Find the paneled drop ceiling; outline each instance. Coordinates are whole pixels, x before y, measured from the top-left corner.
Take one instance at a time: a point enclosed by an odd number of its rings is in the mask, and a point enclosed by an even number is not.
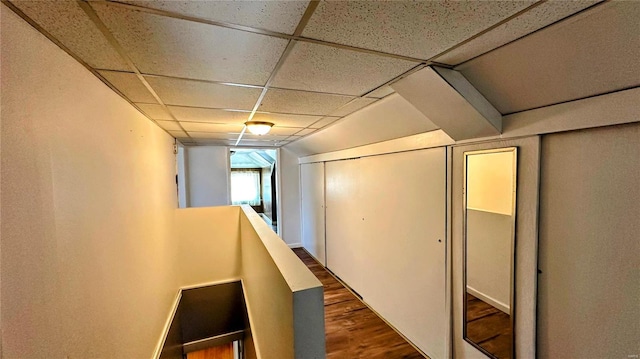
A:
[[[279,147],[316,133],[363,108],[385,100],[393,106],[406,106],[388,85],[432,63],[459,69],[503,113],[523,110],[550,101],[544,94],[534,98],[511,98],[501,93],[517,86],[517,79],[489,64],[509,60],[516,43],[533,48],[534,54],[522,53],[536,63],[536,56],[555,56],[557,49],[534,53],[544,39],[529,36],[520,41],[513,41],[590,7],[598,8],[598,1],[276,1],[210,1],[2,0],[11,8],[85,65],[106,83],[162,128],[186,145],[226,145]],[[378,119],[374,127],[381,131],[396,123],[415,131],[434,130],[433,124],[412,110],[392,112],[412,114],[405,123],[394,118]],[[250,119],[274,122],[274,129],[266,136],[243,135],[244,122]],[[582,30],[599,45],[607,39],[597,35],[602,29],[587,26]],[[360,127],[366,126],[368,116],[355,116]],[[629,22],[633,19],[614,13],[614,20]],[[529,70],[510,64],[514,70],[524,73]],[[402,129],[393,132],[394,136],[408,135]],[[573,96],[602,89],[590,88]],[[374,141],[385,136],[369,136]],[[341,126],[357,132],[352,126]],[[587,65],[581,71],[592,70]]]

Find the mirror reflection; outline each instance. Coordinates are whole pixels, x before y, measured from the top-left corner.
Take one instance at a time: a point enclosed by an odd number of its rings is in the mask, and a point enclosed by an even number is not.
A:
[[[517,149],[512,147],[494,150],[469,152],[465,153],[465,215],[464,306],[464,339],[489,356],[498,359],[513,358],[513,318],[514,268],[516,168]]]

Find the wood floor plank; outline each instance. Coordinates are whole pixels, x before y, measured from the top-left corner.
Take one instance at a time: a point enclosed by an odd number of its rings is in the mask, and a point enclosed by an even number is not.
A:
[[[421,359],[425,358],[417,350],[372,311],[338,281],[302,248],[295,248],[294,252],[322,283],[324,288],[326,345],[327,353],[327,359],[353,359],[357,358],[378,359]]]
[[[233,343],[229,343],[219,346],[213,347],[198,351],[187,353],[187,359],[234,359],[233,347]]]

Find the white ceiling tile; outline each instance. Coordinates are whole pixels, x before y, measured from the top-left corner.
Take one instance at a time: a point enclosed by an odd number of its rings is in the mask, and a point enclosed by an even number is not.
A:
[[[244,147],[248,148],[253,147],[275,147],[279,146],[279,141],[265,140],[248,140],[243,138],[239,144],[238,147]]]
[[[471,37],[532,4],[533,0],[522,1],[321,1],[303,32],[303,36],[359,47],[423,59],[427,59]]]
[[[297,42],[273,80],[272,87],[343,94],[359,96],[418,65],[416,62],[402,60],[323,45],[306,42]]]
[[[157,124],[162,128],[168,131],[182,131],[182,128],[181,128],[179,123],[175,121],[156,121]]]
[[[320,128],[324,127],[334,122],[340,118],[341,117],[325,117],[320,120],[309,126],[311,128],[317,129]]]
[[[290,136],[295,134],[301,130],[303,128],[289,127],[285,127],[275,126],[270,130],[269,135],[273,135]]]
[[[155,120],[163,120],[174,121],[170,114],[164,110],[163,106],[158,104],[136,103],[139,108],[150,117]]]
[[[274,113],[261,113],[259,112],[254,115],[253,120],[271,122],[278,126],[291,127],[306,127],[312,124],[322,118],[321,116],[293,115],[282,114]]]
[[[179,130],[168,130],[168,131],[174,138],[181,139],[188,139],[188,138],[187,134],[183,131]]]
[[[142,73],[250,84],[263,85],[269,77],[271,72],[278,61],[287,44],[287,40],[215,26],[145,13],[99,2],[94,4],[96,11]]]
[[[308,128],[310,129],[304,129],[297,133],[296,132],[296,136],[303,136],[308,135],[318,130],[316,129]]]
[[[230,124],[201,123],[197,122],[181,122],[181,124],[186,131],[191,132],[206,132],[229,133],[240,133],[244,127],[244,125]]]
[[[635,1],[615,1],[600,5],[467,62],[456,68],[503,114],[511,113],[591,96],[640,85],[640,72],[637,65],[640,54],[639,36],[640,30],[640,7]]]
[[[157,103],[157,101],[149,91],[137,77],[135,74],[109,71],[99,71],[100,75],[101,75],[128,98],[132,102]]]
[[[122,2],[167,11],[188,16],[220,22],[225,22],[284,33],[293,34],[308,4],[308,1],[138,1],[126,0]]]
[[[499,26],[494,29],[433,60],[446,64],[456,65],[526,35],[599,2],[603,0],[586,0],[576,1],[552,0],[545,2],[506,23]]]
[[[247,121],[250,111],[232,111],[216,109],[187,107],[171,106],[167,106],[178,121],[185,122],[207,122],[216,123],[243,124]]]
[[[232,146],[235,144],[235,140],[226,140],[208,139],[205,138],[201,139],[195,139],[194,141],[196,145],[201,146]]]
[[[120,56],[79,6],[76,0],[48,0],[42,1],[24,0],[10,1],[58,40],[72,52],[92,67],[100,69],[106,69],[127,71],[131,70]]]
[[[212,83],[169,78],[151,77],[145,77],[149,83],[166,105],[174,105],[204,107],[215,108],[225,108],[251,110],[254,106],[261,92],[260,88],[252,88],[224,85]]]
[[[358,98],[352,102],[338,109],[329,115],[336,116],[345,116],[367,106],[372,103],[378,100],[374,98]]]
[[[230,140],[236,140],[239,134],[225,133],[202,132],[194,131],[188,131],[189,136],[194,139],[207,139]]]
[[[271,89],[267,91],[260,107],[261,111],[296,114],[319,115],[325,115],[350,101],[353,97],[337,95],[324,94],[291,90]]]
[[[390,86],[386,85],[366,95],[368,96],[365,97],[378,98],[383,98],[395,92]]]
[[[272,135],[271,133],[266,135],[254,135],[247,133],[246,132],[243,136],[243,140],[250,140],[271,141],[279,141],[284,140],[291,136],[288,135]]]

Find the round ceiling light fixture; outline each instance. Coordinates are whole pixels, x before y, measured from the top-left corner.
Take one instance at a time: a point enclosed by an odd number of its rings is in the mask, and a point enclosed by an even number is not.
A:
[[[274,124],[270,122],[258,121],[248,121],[244,123],[246,124],[245,125],[250,132],[255,135],[264,135],[268,133]]]

